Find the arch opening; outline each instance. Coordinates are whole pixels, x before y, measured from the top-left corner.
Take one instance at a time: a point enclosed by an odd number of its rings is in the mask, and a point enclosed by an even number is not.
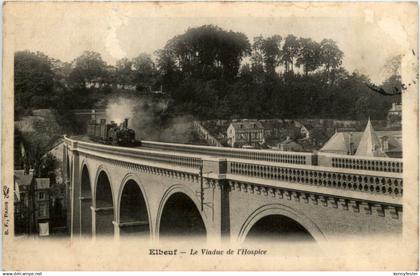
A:
[[[286,216],[280,215],[268,215],[258,220],[251,228],[246,236],[245,242],[255,243],[266,242],[274,243],[272,242],[315,242],[314,238],[305,227],[296,221]]]
[[[95,208],[96,206],[96,220],[95,225],[96,235],[114,235],[114,228],[113,224],[114,216],[113,200],[112,193],[111,184],[107,175],[104,171],[101,171],[98,177],[96,189]]]
[[[119,222],[120,230],[120,237],[129,236],[136,236],[147,237],[150,233],[150,224],[148,216],[148,212],[145,199],[143,194],[138,184],[134,180],[130,180],[125,183],[121,196],[120,205],[120,218]]]
[[[92,236],[92,209],[91,211],[92,201],[91,184],[88,170],[85,164],[82,169],[81,188],[80,202],[81,208],[81,234],[85,236]]]
[[[206,237],[206,228],[199,211],[193,201],[188,196],[183,193],[178,192],[170,196],[163,209],[160,222],[159,232],[160,238],[168,239],[173,238],[182,238],[193,239],[199,242],[205,241]]]

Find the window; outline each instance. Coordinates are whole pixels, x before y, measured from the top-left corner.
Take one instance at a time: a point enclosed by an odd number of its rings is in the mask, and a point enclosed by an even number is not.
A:
[[[38,195],[38,199],[40,200],[44,200],[45,199],[45,195],[44,192],[39,192]]]
[[[43,204],[39,206],[38,215],[40,217],[46,217],[47,215],[47,210],[48,206],[44,204]]]

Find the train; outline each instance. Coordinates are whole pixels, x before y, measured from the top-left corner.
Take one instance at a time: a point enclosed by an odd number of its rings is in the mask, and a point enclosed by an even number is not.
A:
[[[123,146],[129,146],[129,147],[141,145],[141,141],[136,140],[135,133],[133,129],[128,128],[128,119],[124,119],[124,121],[119,125],[113,121],[109,123],[106,122],[106,119],[100,119],[99,122],[93,117],[88,123],[87,129],[87,133],[90,139],[96,142],[112,145]]]

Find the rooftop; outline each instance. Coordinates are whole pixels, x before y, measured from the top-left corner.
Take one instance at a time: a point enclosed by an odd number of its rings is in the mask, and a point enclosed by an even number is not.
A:
[[[356,150],[360,153],[357,155],[372,156],[370,152],[368,155],[368,150],[371,151],[374,147],[374,145],[382,145],[382,141],[386,139],[388,142],[388,150],[384,153],[395,152],[402,152],[401,139],[401,131],[375,131],[369,122],[364,132],[336,132],[327,142],[320,150],[320,152],[325,152],[345,154],[351,153],[352,155]],[[361,145],[361,140],[363,142]]]
[[[15,179],[15,183],[20,186],[27,186],[31,184],[33,178],[33,174],[26,174],[25,175],[24,170],[15,170],[14,173]]]
[[[50,179],[48,178],[37,178],[35,179],[36,183],[36,188],[37,190],[44,189],[49,189],[50,185]]]
[[[261,122],[257,121],[242,121],[240,122],[232,122],[231,124],[235,130],[240,130],[240,129],[244,130],[259,129],[263,129]]]
[[[356,151],[355,155],[360,156],[372,156],[382,157],[386,156],[382,149],[381,141],[379,140],[378,136],[372,126],[370,119],[369,119],[366,127],[364,132],[363,133]]]

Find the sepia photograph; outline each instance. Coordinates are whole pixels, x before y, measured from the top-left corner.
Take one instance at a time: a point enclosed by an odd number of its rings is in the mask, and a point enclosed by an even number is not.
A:
[[[329,3],[301,2],[5,2],[3,7],[2,208],[3,268],[10,271],[165,270],[375,270],[381,271],[418,270],[418,8],[416,2]]]

